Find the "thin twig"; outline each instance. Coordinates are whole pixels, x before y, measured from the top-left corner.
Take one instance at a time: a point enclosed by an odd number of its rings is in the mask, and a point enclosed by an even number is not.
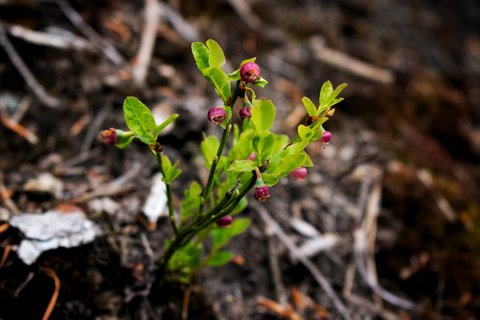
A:
[[[5,246],[4,251],[2,257],[0,261],[0,268],[2,268],[3,267],[5,263],[8,258],[9,254],[11,250],[11,245],[7,243]]]
[[[48,94],[45,90],[39,83],[34,76],[8,39],[3,26],[0,25],[0,43],[4,48],[7,55],[23,78],[27,84],[41,102],[47,106],[52,108],[56,108],[60,106],[60,101],[59,99]]]
[[[0,115],[0,120],[3,124],[3,125],[16,133],[23,138],[27,140],[30,144],[35,145],[38,141],[38,137],[32,131],[9,118],[5,117],[7,116]]]
[[[319,38],[313,38],[311,44],[311,46],[315,57],[325,63],[364,78],[382,83],[389,84],[394,81],[394,76],[392,71],[378,67],[348,55],[344,53],[325,46]]]
[[[6,26],[8,32],[13,36],[34,44],[39,45],[61,49],[91,50],[92,48],[89,43],[85,40],[70,33],[68,38],[64,35],[57,34],[32,30],[19,25],[12,25],[10,26]]]
[[[365,177],[362,184],[358,204],[358,212],[356,224],[357,226],[353,233],[354,242],[353,251],[354,260],[359,274],[369,287],[384,300],[398,307],[409,310],[413,310],[418,307],[412,302],[406,299],[397,296],[391,293],[378,284],[373,255],[374,245],[374,239],[367,240],[367,235],[376,229],[376,220],[381,202],[381,181],[382,173],[374,170],[376,168],[372,168],[368,171],[369,175]],[[372,182],[372,170],[374,179],[376,180],[369,197],[368,191]],[[366,209],[366,215],[363,214]]]
[[[259,205],[255,204],[255,208],[259,213],[262,219],[272,230],[279,238],[282,243],[288,248],[295,258],[299,260],[310,272],[315,279],[323,289],[327,295],[332,301],[335,307],[342,315],[344,319],[351,319],[351,316],[343,303],[320,271],[309,259],[304,256],[294,242],[282,229],[279,225],[270,215],[264,207]]]
[[[124,59],[116,49],[109,42],[104,39],[92,28],[87,24],[81,16],[67,1],[63,0],[54,0],[65,15],[70,21],[83,35],[89,39],[100,49],[101,49],[105,56],[113,62],[118,65],[123,63]]]
[[[157,34],[157,30],[160,20],[158,0],[145,0],[144,19],[145,22],[139,49],[132,72],[134,81],[140,86],[144,84],[154,47]]]
[[[191,42],[199,40],[199,35],[196,29],[189,23],[185,20],[179,12],[164,2],[158,2],[158,5],[161,11],[159,11],[163,18],[167,19],[175,29],[179,35],[183,37],[186,41]]]
[[[279,263],[279,259],[273,238],[273,232],[267,224],[266,229],[267,240],[268,250],[269,264],[272,275],[273,285],[274,283],[275,292],[277,300],[282,306],[286,306],[287,302],[287,297],[285,293],[286,292],[285,287],[282,280],[282,275]]]
[[[41,268],[41,272],[42,271],[49,277],[54,281],[54,291],[52,295],[49,303],[42,319],[43,320],[48,320],[54,308],[59,294],[60,286],[60,281],[56,273],[53,269],[47,268]]]

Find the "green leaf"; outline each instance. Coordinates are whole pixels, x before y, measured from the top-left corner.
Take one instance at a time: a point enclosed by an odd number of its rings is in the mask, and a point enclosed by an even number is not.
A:
[[[225,64],[225,57],[222,49],[218,43],[214,40],[211,39],[207,40],[206,44],[208,48],[208,62],[210,67],[220,67]]]
[[[198,68],[202,73],[203,75],[203,70],[204,70],[209,67],[209,53],[207,48],[203,43],[199,42],[194,42],[191,47],[194,58],[195,61]]]
[[[302,101],[303,105],[304,105],[308,115],[311,116],[313,116],[317,114],[317,108],[314,104],[309,98],[305,97],[303,97],[301,101]]]
[[[303,152],[304,156],[305,154],[305,160],[303,164],[300,166],[307,167],[313,167],[313,163],[309,155],[304,151]]]
[[[319,107],[323,107],[328,104],[327,103],[328,98],[333,91],[333,89],[332,85],[330,81],[326,81],[322,86],[320,91],[319,98]]]
[[[154,132],[154,136],[156,137],[170,124],[177,119],[179,115],[175,113],[174,113],[167,119],[155,128]]]
[[[220,144],[219,139],[215,136],[211,136],[205,137],[203,141],[201,143],[201,151],[206,163],[207,167],[211,166],[212,162],[215,158]]]
[[[257,156],[257,161],[262,162],[270,157],[275,146],[275,135],[267,131],[263,131],[258,133],[252,140],[252,144]]]
[[[124,116],[127,127],[135,134],[138,139],[147,144],[155,144],[155,139],[152,133],[155,131],[156,126],[154,118],[151,112],[148,107],[143,104],[140,100],[134,97],[127,97],[124,101],[123,106]]]
[[[249,155],[253,152],[252,141],[255,134],[255,131],[251,129],[248,130],[241,133],[237,143],[234,144],[228,155],[229,159],[233,161],[236,160],[240,160],[247,159]]]
[[[192,216],[196,214],[200,205],[201,201],[200,196],[202,192],[202,187],[197,181],[193,181],[188,189],[184,193],[184,197],[181,203],[181,214],[182,218],[187,218]]]
[[[193,271],[200,265],[203,251],[203,247],[201,243],[190,242],[186,245],[176,250],[172,256],[168,264],[169,269],[186,273]]]
[[[282,155],[282,157],[278,159],[276,158],[272,158],[267,172],[275,176],[280,179],[287,175],[293,170],[303,165],[306,161],[306,153],[301,152],[297,153],[294,153],[286,156]],[[276,156],[279,154],[275,155]]]
[[[250,160],[235,160],[230,166],[228,170],[228,171],[243,172],[255,170],[256,167],[257,169],[256,163]]]
[[[327,101],[328,106],[332,106],[335,99],[343,90],[348,85],[345,83],[341,83],[343,84],[338,85],[334,91],[328,96]],[[341,100],[335,103],[337,103],[343,100],[341,97],[342,100]]]
[[[264,78],[260,76],[253,84],[254,85],[258,87],[264,88],[268,83],[268,81]]]
[[[270,187],[274,186],[275,185],[279,182],[279,179],[275,176],[269,173],[263,173],[262,175],[262,179],[267,186]]]
[[[181,174],[181,170],[177,168],[179,164],[178,160],[174,165],[172,165],[170,160],[166,155],[162,155],[161,158],[161,164],[163,176],[163,180],[166,184],[170,184]]]
[[[299,125],[298,128],[298,133],[300,137],[302,140],[303,141],[311,142],[313,139],[315,135],[315,131],[312,129],[304,125]]]
[[[234,256],[232,252],[228,251],[221,251],[219,252],[209,259],[206,265],[212,267],[219,267],[224,265],[231,261],[232,257]]]
[[[252,123],[257,131],[265,131],[269,130],[273,123],[275,116],[275,107],[271,100],[266,99],[254,100],[254,106],[252,109],[251,123]]]
[[[212,230],[212,238],[213,250],[218,250],[225,246],[229,241],[233,237],[238,235],[244,232],[248,228],[252,221],[248,218],[238,218],[233,221],[231,225],[227,228],[216,228]]]
[[[231,87],[230,82],[226,74],[221,68],[217,67],[209,67],[203,71],[205,71],[204,75],[209,79],[214,86],[217,93],[224,103],[226,103],[231,94]]]
[[[275,140],[272,147],[271,152],[274,153],[275,153],[285,148],[287,145],[289,141],[289,137],[286,135],[275,135]]]

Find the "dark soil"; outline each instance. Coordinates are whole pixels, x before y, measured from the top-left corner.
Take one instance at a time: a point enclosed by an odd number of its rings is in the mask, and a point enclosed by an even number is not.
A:
[[[0,268],[0,319],[42,319],[54,289],[53,280],[45,274],[45,267],[55,271],[62,285],[50,319],[181,319],[181,306],[189,293],[188,319],[302,319],[343,318],[332,301],[305,266],[298,261],[260,217],[257,206],[250,205],[242,215],[252,218],[252,227],[229,245],[237,259],[223,267],[201,271],[191,286],[169,283],[151,289],[166,235],[171,234],[167,220],[161,219],[153,230],[142,220],[141,209],[157,169],[155,161],[137,144],[125,152],[102,145],[97,133],[107,127],[123,127],[121,104],[126,95],[135,95],[151,107],[181,114],[173,130],[159,138],[169,156],[180,161],[184,176],[173,186],[176,197],[183,195],[183,186],[192,179],[203,179],[205,174],[198,158],[202,132],[212,130],[206,119],[206,110],[217,102],[210,87],[197,70],[190,51],[190,42],[214,38],[223,46],[232,71],[241,60],[255,55],[270,85],[256,94],[273,99],[278,109],[277,129],[292,134],[305,115],[294,112],[304,94],[314,100],[323,81],[349,84],[343,101],[326,127],[334,134],[330,146],[315,145],[309,151],[315,164],[305,183],[283,182],[273,189],[270,201],[264,206],[299,247],[309,238],[291,221],[303,220],[325,235],[338,235],[337,245],[310,257],[355,319],[476,319],[480,312],[480,3],[476,0],[452,1],[323,0],[245,1],[166,1],[158,33],[145,84],[139,87],[131,77],[144,25],[144,1],[68,1],[98,35],[100,40],[82,34],[82,29],[73,25],[56,1],[0,1],[0,36],[5,35],[43,89],[61,102],[54,108],[32,90],[11,60],[3,40],[0,57],[0,221],[7,221],[17,212],[43,212],[70,202],[83,209],[102,229],[104,234],[85,246],[47,251],[33,264],[27,267],[14,253],[23,236],[13,227],[0,234],[0,251],[6,260]],[[418,307],[412,311],[386,301],[361,277],[355,258],[355,231],[363,226],[376,191],[381,197],[378,217],[370,230],[370,276],[375,270],[379,283],[387,292],[414,302]],[[13,25],[47,32],[70,32],[90,45],[90,49],[62,49],[30,42],[11,34]],[[60,194],[27,190],[25,183],[47,172],[63,184]],[[92,210],[92,200],[108,198],[119,206],[111,212]],[[339,66],[318,55],[322,44],[334,51],[333,57],[349,57]],[[39,138],[30,142],[21,131],[12,131],[4,119],[13,119]],[[98,192],[120,177],[127,178],[123,189],[110,193]],[[281,312],[261,302],[264,297],[297,312]],[[110,43],[123,59],[115,62],[100,41]],[[377,74],[358,72],[356,59],[368,64]],[[278,263],[280,284],[271,263]],[[389,75],[387,81],[377,75]]]

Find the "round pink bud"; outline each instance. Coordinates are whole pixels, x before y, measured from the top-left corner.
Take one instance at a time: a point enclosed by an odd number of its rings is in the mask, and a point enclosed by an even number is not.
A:
[[[248,157],[247,159],[253,161],[256,159],[256,153],[252,152]]]
[[[321,142],[325,143],[323,144],[328,144],[330,142],[332,135],[330,131],[324,131],[322,134],[321,138]]]
[[[307,170],[305,167],[301,167],[299,168],[298,168],[289,173],[289,177],[296,181],[303,181],[307,175]]]
[[[270,195],[270,191],[268,187],[264,185],[265,186],[256,187],[254,192],[254,196],[256,200],[263,203],[267,201],[269,199]]]
[[[226,117],[226,111],[221,107],[212,107],[208,112],[208,118],[210,122],[215,124],[219,124],[225,121]]]
[[[251,106],[246,106],[248,107],[244,107],[239,110],[239,116],[240,116],[242,120],[247,119],[251,117]]]
[[[260,69],[258,65],[256,63],[252,62],[248,62],[244,64],[243,64],[240,69],[240,74],[242,81],[246,82],[247,83],[251,83],[257,81],[260,76]]]
[[[101,132],[101,136],[102,138],[104,143],[108,145],[115,145],[118,141],[118,135],[115,128],[108,128],[110,129],[102,130]]]
[[[220,227],[226,227],[232,224],[233,219],[232,217],[227,215],[227,216],[222,217],[215,221],[216,225]]]

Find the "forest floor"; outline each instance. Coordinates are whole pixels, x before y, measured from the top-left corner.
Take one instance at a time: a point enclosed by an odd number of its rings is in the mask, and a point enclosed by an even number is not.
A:
[[[478,1],[307,0],[113,1],[0,1],[0,319],[40,319],[44,315],[58,279],[60,290],[50,319],[340,319],[350,316],[355,319],[476,319],[480,311],[480,6]],[[161,218],[154,229],[146,223],[141,211],[158,168],[138,144],[125,151],[103,145],[98,137],[101,129],[123,126],[122,100],[134,94],[157,112],[181,114],[173,129],[159,138],[171,157],[180,161],[184,175],[173,187],[176,199],[183,194],[182,184],[206,177],[197,156],[203,132],[210,130],[205,114],[217,102],[206,80],[198,73],[190,49],[191,42],[215,39],[224,48],[231,72],[244,59],[255,56],[270,84],[257,94],[272,99],[278,108],[277,130],[291,134],[306,115],[298,111],[301,96],[316,98],[322,82],[349,83],[341,103],[326,128],[334,133],[330,145],[314,144],[308,151],[315,165],[304,183],[282,182],[272,190],[271,200],[263,206],[251,203],[243,215],[252,218],[252,226],[229,245],[236,258],[224,267],[202,270],[191,286],[167,284],[155,295],[146,293],[152,284],[166,234],[170,234],[167,219]],[[87,245],[46,251],[31,265],[26,264],[15,254],[24,236],[7,222],[24,213],[43,213],[50,211],[82,210],[103,232]],[[154,37],[141,40],[153,22]],[[155,40],[151,55],[148,40]]]

